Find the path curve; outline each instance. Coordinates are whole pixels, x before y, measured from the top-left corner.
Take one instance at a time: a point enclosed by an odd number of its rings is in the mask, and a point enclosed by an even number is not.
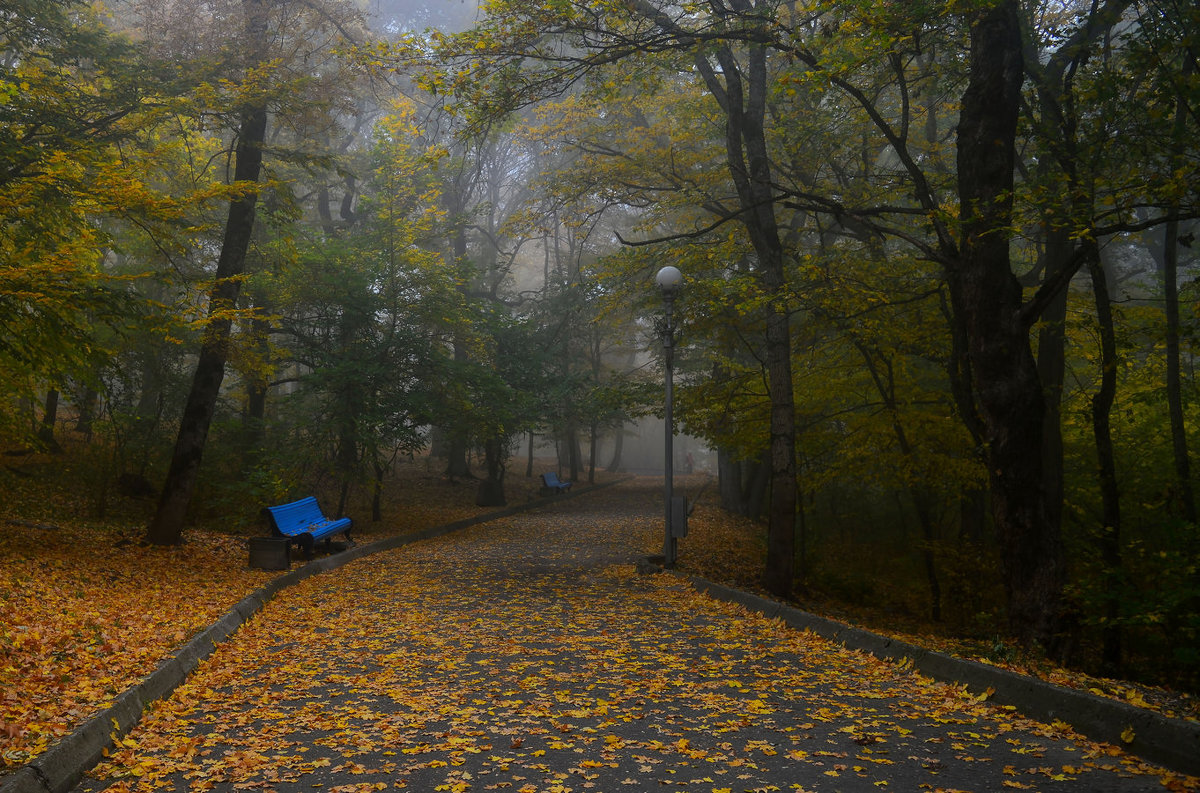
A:
[[[1162,791],[1157,772],[1117,750],[1077,739],[1067,728],[1042,725],[901,668],[704,595],[672,575],[639,575],[634,567],[661,526],[656,490],[621,487],[367,557],[282,591],[167,699],[155,704],[115,752],[76,789],[82,793],[164,789],[357,792],[370,790],[555,792],[682,790],[716,793],[739,791],[1026,790]]]

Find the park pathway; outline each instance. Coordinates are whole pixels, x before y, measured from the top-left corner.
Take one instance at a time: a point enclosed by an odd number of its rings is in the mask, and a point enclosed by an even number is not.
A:
[[[554,502],[541,509],[365,558],[284,591],[202,665],[170,699],[154,706],[118,749],[81,784],[78,791],[172,790],[355,791],[603,791],[823,791],[1018,790],[1163,791],[1160,779],[1134,760],[1016,715],[883,662],[697,594],[676,576],[639,574],[633,565],[658,536],[660,499],[655,491],[625,485]]]

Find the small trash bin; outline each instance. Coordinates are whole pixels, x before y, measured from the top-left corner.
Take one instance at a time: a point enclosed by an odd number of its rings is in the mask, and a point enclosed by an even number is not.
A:
[[[290,566],[290,542],[287,538],[264,537],[255,537],[249,539],[249,563],[251,568],[267,570],[287,570]]]

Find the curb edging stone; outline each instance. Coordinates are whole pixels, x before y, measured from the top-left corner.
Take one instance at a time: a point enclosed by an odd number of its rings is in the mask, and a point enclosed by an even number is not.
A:
[[[276,577],[242,599],[214,623],[161,661],[152,673],[118,696],[110,706],[93,716],[33,759],[0,781],[0,793],[68,793],[103,756],[104,752],[131,731],[149,705],[170,695],[199,665],[278,593],[314,575],[334,570],[354,560],[422,540],[443,536],[460,530],[592,493],[619,483],[618,479],[546,499],[531,500],[518,505],[407,534],[386,538],[311,561]]]
[[[769,619],[778,619],[795,629],[810,632],[853,650],[859,650],[891,662],[911,662],[915,670],[933,679],[962,686],[977,696],[986,695],[989,702],[1012,707],[1023,715],[1047,723],[1061,721],[1091,740],[1115,745],[1145,760],[1188,775],[1200,776],[1200,723],[1170,717],[1112,699],[1056,685],[990,665],[941,653],[827,619],[759,596],[702,579],[677,573],[698,591],[718,600],[738,604]],[[1133,741],[1122,739],[1127,730],[1132,730]]]
[[[911,664],[916,671],[938,680],[959,685],[977,696],[988,692],[988,700],[1044,722],[1062,721],[1088,738],[1122,747],[1131,754],[1181,773],[1200,776],[1200,724],[1166,716],[1111,699],[1062,687],[986,664],[943,654],[814,615],[769,599],[692,576],[669,571],[714,599],[738,604],[769,619],[778,619],[797,630],[806,630],[851,649],[867,652],[881,659]],[[356,559],[584,495],[617,484],[618,480],[539,500],[352,548],[308,563],[275,578],[241,600],[213,624],[159,663],[151,674],[118,696],[113,703],[0,782],[0,793],[68,793],[102,757],[104,751],[131,731],[150,704],[169,695],[217,648],[278,593],[314,575],[336,569]],[[1134,739],[1126,743],[1121,736],[1129,729]]]

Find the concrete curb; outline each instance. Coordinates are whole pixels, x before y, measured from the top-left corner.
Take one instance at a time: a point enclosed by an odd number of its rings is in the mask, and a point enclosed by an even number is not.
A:
[[[96,715],[0,782],[0,793],[68,793],[103,756],[103,752],[131,731],[150,704],[171,694],[220,643],[227,640],[252,616],[279,592],[317,574],[333,570],[359,558],[426,539],[442,536],[467,528],[588,494],[618,484],[619,479],[549,498],[537,500],[413,533],[384,539],[311,561],[272,580],[240,601],[214,624],[198,634],[171,657],[164,659],[150,675],[118,697],[113,704]]]
[[[1200,724],[1173,718],[1104,697],[1059,686],[982,663],[957,658],[826,619],[774,601],[698,578],[675,574],[689,581],[695,589],[717,600],[740,604],[749,610],[780,621],[798,630],[806,630],[851,649],[863,651],[882,659],[901,662],[911,661],[914,669],[933,679],[962,686],[978,696],[990,691],[988,702],[1012,706],[1021,714],[1048,723],[1060,720],[1090,739],[1115,745],[1145,760],[1184,774],[1200,776]],[[1128,729],[1134,734],[1130,742],[1122,738]]]

